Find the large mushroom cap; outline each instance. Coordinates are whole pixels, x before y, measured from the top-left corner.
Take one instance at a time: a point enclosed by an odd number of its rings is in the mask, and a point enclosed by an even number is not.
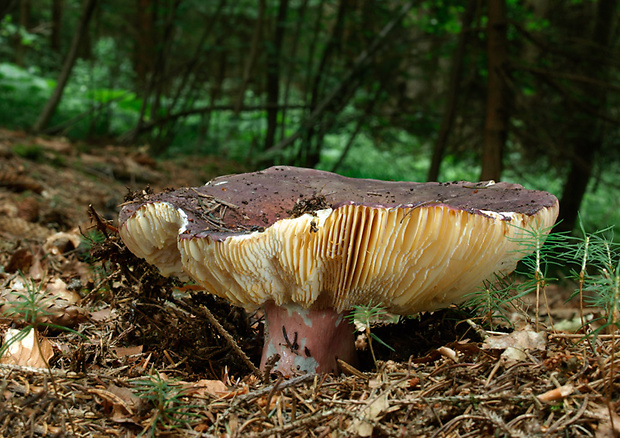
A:
[[[120,217],[120,235],[130,250],[158,267],[164,275],[189,276],[211,293],[251,310],[271,300],[277,305],[295,304],[310,309],[334,308],[339,312],[358,304],[380,303],[394,313],[408,314],[440,308],[460,300],[495,274],[505,274],[512,271],[523,254],[525,229],[549,229],[556,220],[559,207],[556,197],[546,192],[527,190],[518,184],[457,182],[439,183],[393,182],[348,178],[324,171],[278,166],[259,172],[218,177],[200,188],[185,188],[145,197],[123,206]]]

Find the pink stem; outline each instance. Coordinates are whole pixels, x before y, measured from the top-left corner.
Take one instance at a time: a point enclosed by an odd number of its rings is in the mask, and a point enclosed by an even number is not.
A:
[[[338,370],[337,359],[341,359],[350,364],[356,364],[356,353],[354,343],[354,329],[344,315],[332,309],[316,310],[305,309],[297,305],[277,306],[271,301],[264,305],[265,319],[265,339],[260,368],[264,370],[268,359],[277,353],[281,356],[274,369],[281,372],[286,376],[302,373],[317,373],[334,372]]]

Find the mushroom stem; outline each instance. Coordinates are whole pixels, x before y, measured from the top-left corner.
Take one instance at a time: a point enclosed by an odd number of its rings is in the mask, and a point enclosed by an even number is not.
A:
[[[268,359],[275,354],[280,354],[280,359],[274,369],[288,376],[295,373],[312,372],[320,373],[327,372],[337,371],[337,358],[352,364],[356,363],[356,353],[354,343],[354,330],[352,326],[342,313],[338,313],[333,309],[316,310],[306,309],[298,305],[290,304],[283,306],[277,306],[272,300],[264,305],[265,319],[265,340],[260,369],[264,370]]]

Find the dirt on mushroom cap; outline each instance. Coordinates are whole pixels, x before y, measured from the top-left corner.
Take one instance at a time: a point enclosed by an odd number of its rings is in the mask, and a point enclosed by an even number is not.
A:
[[[218,233],[247,233],[265,228],[282,219],[327,207],[335,209],[345,205],[392,208],[399,207],[405,208],[438,205],[445,205],[451,209],[467,211],[472,214],[487,214],[491,212],[515,213],[531,216],[543,208],[553,208],[557,203],[557,198],[550,193],[525,189],[521,185],[505,183],[482,184],[463,181],[436,183],[399,182],[349,178],[324,171],[286,166],[276,166],[257,172],[223,176],[213,179],[202,187],[181,189],[154,195],[141,196],[133,206],[129,204],[122,210],[120,219],[123,223],[142,203],[165,201],[181,208],[191,216],[197,216],[188,225],[186,235],[212,231],[215,237],[222,237]]]

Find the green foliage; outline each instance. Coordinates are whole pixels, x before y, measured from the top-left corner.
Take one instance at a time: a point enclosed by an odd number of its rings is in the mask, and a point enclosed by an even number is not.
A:
[[[54,151],[47,151],[39,145],[33,144],[17,144],[13,146],[13,151],[16,155],[31,161],[34,161],[40,163],[47,163],[59,167],[63,166],[65,163],[65,157],[59,153]]]
[[[20,44],[23,46],[34,48],[40,48],[42,39],[40,35],[30,32],[22,26],[13,22],[13,17],[10,15],[5,15],[0,22],[0,54],[7,55],[11,40],[18,39]]]
[[[13,294],[16,299],[8,302],[8,308],[4,313],[7,317],[16,318],[31,327],[36,327],[44,317],[51,315],[46,309],[51,299],[41,290],[42,284],[37,285],[35,281],[31,279],[28,281],[25,276],[21,275],[25,288],[25,292],[17,292]]]
[[[508,325],[511,325],[510,316],[511,312],[523,312],[520,299],[520,294],[515,293],[518,286],[513,277],[509,276],[500,276],[494,275],[492,281],[488,281],[476,291],[466,295],[463,307],[470,309],[472,313],[478,317],[491,328],[491,330],[495,329],[496,319]]]
[[[2,313],[5,316],[14,320],[19,324],[24,325],[20,330],[18,335],[11,338],[9,342],[0,346],[0,356],[3,356],[7,350],[14,342],[18,342],[22,340],[28,335],[31,330],[35,330],[35,335],[42,327],[47,327],[59,330],[68,331],[84,338],[86,337],[70,328],[50,323],[45,322],[46,318],[53,314],[48,309],[53,297],[47,296],[42,289],[42,283],[37,284],[33,279],[27,279],[24,275],[20,273],[21,279],[24,285],[24,291],[16,292],[11,292],[14,298],[5,304],[6,308]]]
[[[400,317],[390,314],[385,310],[385,306],[379,304],[373,305],[371,302],[366,305],[359,305],[353,306],[353,310],[347,314],[347,318],[355,325],[357,331],[365,333],[368,341],[368,345],[376,368],[378,368],[377,362],[373,346],[373,340],[379,343],[390,350],[395,351],[392,347],[379,338],[376,334],[371,331],[371,326],[382,323],[397,323]]]
[[[187,390],[181,386],[178,380],[170,380],[162,377],[156,370],[155,373],[147,378],[135,380],[132,383],[139,397],[147,402],[153,409],[153,414],[147,425],[139,436],[147,435],[152,436],[156,436],[161,431],[170,431],[184,426],[192,421],[198,414],[191,412],[192,406],[188,405],[183,399]]]
[[[582,237],[576,237],[561,233],[551,232],[547,235],[550,230],[521,229],[521,235],[517,240],[521,245],[518,255],[525,255],[516,272],[516,276],[504,277],[496,277],[477,291],[469,295],[464,307],[470,308],[492,327],[496,319],[509,322],[508,315],[514,311],[522,311],[522,305],[519,301],[525,296],[536,293],[536,315],[538,319],[538,309],[546,298],[546,287],[551,283],[560,281],[550,273],[559,273],[573,280],[578,285],[570,299],[579,299],[583,332],[595,336],[600,333],[620,329],[620,244],[614,241],[613,229],[609,228],[591,233],[586,232],[581,223]],[[585,316],[587,312],[599,315],[593,319]]]
[[[596,336],[600,332],[611,331],[620,329],[620,244],[613,241],[613,229],[610,228],[592,233],[586,233],[582,225],[582,237],[567,255],[579,268],[572,270],[572,277],[578,286],[571,298],[579,298],[583,314],[583,305],[601,309],[600,316],[586,324],[594,326],[591,331],[587,329],[585,321],[582,314],[582,321],[584,331]]]
[[[53,86],[50,82],[28,71],[13,64],[5,63],[0,63],[0,93],[3,97],[0,100],[0,114],[2,114],[3,126],[22,129],[31,125],[36,118],[38,114],[43,107],[47,98],[52,92]]]

